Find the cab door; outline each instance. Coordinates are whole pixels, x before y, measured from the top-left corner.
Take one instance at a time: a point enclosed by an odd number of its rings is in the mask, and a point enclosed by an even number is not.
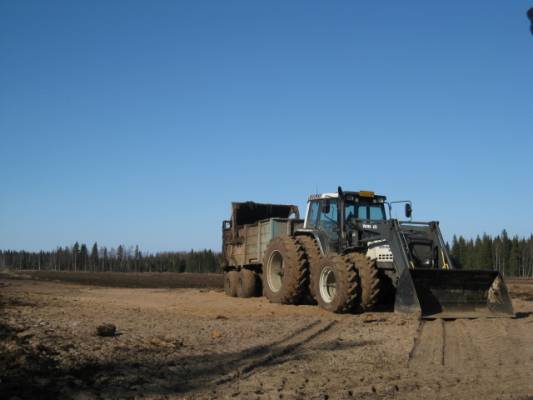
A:
[[[320,202],[317,227],[322,237],[321,237],[324,249],[327,253],[332,251],[337,252],[339,248],[340,231],[338,201],[337,199],[321,199]]]

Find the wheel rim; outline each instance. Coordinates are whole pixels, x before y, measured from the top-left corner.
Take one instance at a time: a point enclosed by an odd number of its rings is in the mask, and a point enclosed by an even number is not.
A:
[[[328,303],[332,302],[335,296],[336,292],[336,280],[333,268],[328,266],[327,266],[322,269],[319,280],[319,287],[320,295],[324,302]]]
[[[273,292],[277,292],[281,289],[282,283],[283,272],[284,262],[283,257],[279,251],[275,251],[270,254],[267,266],[267,282],[269,287]]]

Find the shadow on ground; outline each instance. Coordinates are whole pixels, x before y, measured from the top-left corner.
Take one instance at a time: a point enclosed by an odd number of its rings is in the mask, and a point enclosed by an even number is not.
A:
[[[320,333],[320,321],[316,321],[299,330],[266,345],[254,346],[238,352],[214,353],[207,352],[201,355],[186,355],[187,348],[167,349],[143,349],[138,347],[122,349],[112,358],[113,362],[100,362],[96,360],[82,360],[75,368],[65,369],[55,359],[56,352],[46,346],[31,346],[26,338],[19,336],[19,332],[5,323],[0,323],[0,370],[1,374],[0,391],[4,398],[17,397],[23,399],[52,399],[73,397],[83,392],[85,398],[132,398],[136,396],[184,394],[199,389],[211,388],[216,389],[217,385],[235,380],[244,375],[250,374],[254,369],[266,366],[270,367],[294,360],[301,360],[323,351],[329,352],[359,346],[373,344],[367,341],[363,342],[334,340],[312,345],[310,341]],[[306,334],[310,329],[317,333]],[[299,335],[303,335],[304,339],[299,340]]]

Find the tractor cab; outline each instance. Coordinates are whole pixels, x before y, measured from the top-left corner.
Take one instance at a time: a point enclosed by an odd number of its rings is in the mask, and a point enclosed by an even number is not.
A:
[[[351,240],[351,232],[359,231],[363,228],[368,227],[374,221],[385,221],[387,217],[385,209],[386,197],[378,195],[371,191],[345,192],[340,190],[336,193],[328,193],[312,195],[309,197],[305,216],[304,230],[313,231],[318,237],[324,252],[334,251],[339,253]]]
[[[360,191],[362,192],[345,193],[342,200],[344,204],[344,220],[346,224],[353,226],[359,221],[382,221],[387,219],[384,204],[386,199],[385,196],[376,196],[373,192],[365,191]]]

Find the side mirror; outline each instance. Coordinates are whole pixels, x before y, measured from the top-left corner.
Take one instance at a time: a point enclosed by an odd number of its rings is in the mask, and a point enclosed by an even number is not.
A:
[[[533,34],[533,8],[530,8],[527,13],[527,15],[531,23],[530,29],[532,34]]]
[[[406,218],[411,218],[412,214],[412,207],[410,203],[406,203],[405,206],[405,214]]]

